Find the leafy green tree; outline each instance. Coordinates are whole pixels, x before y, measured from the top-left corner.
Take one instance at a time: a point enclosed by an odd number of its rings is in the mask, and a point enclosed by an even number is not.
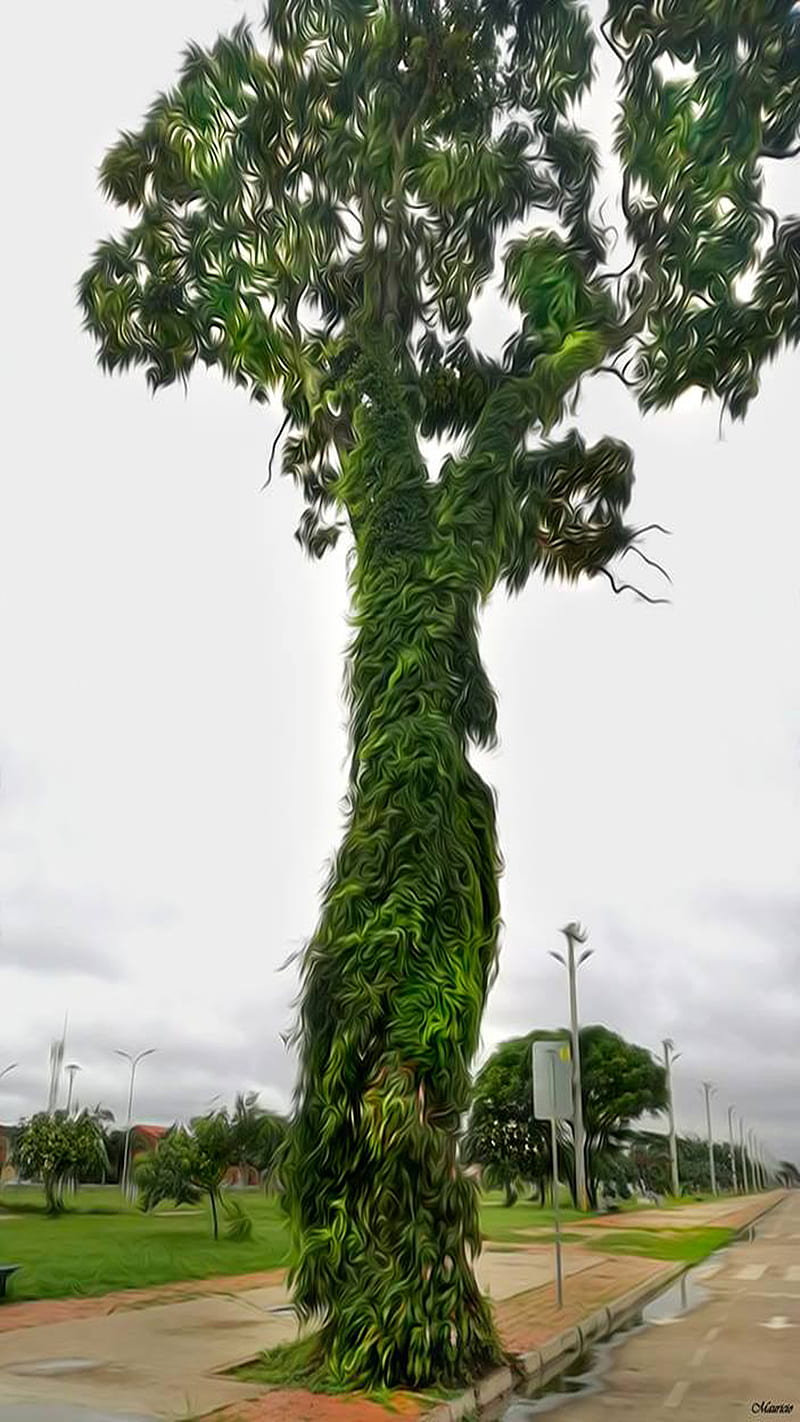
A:
[[[631,450],[610,436],[589,447],[576,429],[558,432],[585,378],[611,370],[647,410],[696,385],[738,419],[756,391],[761,365],[799,333],[800,221],[772,219],[762,200],[763,163],[792,154],[800,116],[797,10],[791,0],[674,0],[661,7],[611,0],[601,33],[619,58],[621,205],[633,257],[616,271],[594,206],[599,150],[572,116],[591,83],[596,36],[587,9],[572,0],[271,0],[262,51],[244,25],[209,49],[189,48],[177,86],[156,100],[139,132],[123,134],[101,165],[104,191],[133,214],[130,228],[100,246],[79,287],[83,313],[106,370],[142,365],[153,388],[188,378],[197,363],[217,368],[261,402],[278,389],[284,408],[284,469],[303,489],[299,541],[317,557],[349,530],[354,637],[348,660],[352,753],[349,818],[317,927],[303,955],[296,1112],[282,1175],[295,1239],[294,1296],[301,1317],[320,1316],[319,1357],[339,1385],[459,1383],[499,1358],[499,1342],[471,1265],[479,1244],[477,1188],[458,1168],[457,1141],[486,994],[497,967],[499,862],[493,796],[470,763],[469,747],[493,742],[496,702],[477,647],[479,610],[497,586],[520,592],[531,575],[614,578],[614,560],[641,547],[625,518],[633,481]],[[499,271],[503,292],[519,321],[500,358],[476,349],[469,337],[474,300],[496,272],[496,242],[514,228]],[[430,436],[451,442],[438,477],[431,477],[419,441]],[[673,59],[690,68],[685,78],[662,73]]]
[[[86,1111],[77,1117],[67,1117],[66,1112],[56,1112],[53,1116],[41,1111],[22,1124],[14,1148],[15,1162],[24,1176],[41,1179],[45,1192],[47,1213],[56,1215],[64,1209],[63,1193],[66,1181],[100,1175],[107,1163],[104,1135],[99,1125]]]
[[[580,1038],[587,1172],[587,1188],[592,1208],[597,1207],[597,1185],[604,1175],[609,1177],[609,1164],[625,1150],[630,1137],[630,1123],[647,1113],[659,1113],[667,1108],[666,1072],[647,1049],[633,1045],[602,1025],[581,1028]]]
[[[603,1026],[587,1026],[580,1030],[581,1060],[588,1191],[592,1207],[597,1208],[598,1184],[621,1186],[620,1161],[627,1150],[631,1123],[645,1113],[662,1111],[666,1105],[665,1071],[645,1049],[635,1046]],[[569,1033],[561,1029],[551,1032],[539,1030],[502,1044],[480,1071],[475,1082],[473,1105],[465,1138],[465,1158],[485,1166],[494,1178],[513,1182],[539,1180],[543,1172],[552,1177],[549,1123],[537,1120],[533,1113],[532,1044],[544,1038],[569,1038]],[[562,1179],[568,1180],[575,1200],[574,1144],[569,1123],[559,1125],[559,1171]]]
[[[491,1188],[504,1189],[508,1206],[515,1202],[523,1185],[536,1183],[540,1200],[544,1205],[547,1185],[552,1176],[552,1166],[549,1124],[534,1118],[532,1107],[532,1060],[531,1043],[548,1034],[534,1033],[525,1038],[511,1040],[500,1045],[485,1064],[476,1077],[471,1111],[462,1146],[462,1154],[465,1162],[482,1166],[483,1182]]]
[[[233,1161],[231,1126],[226,1112],[222,1111],[191,1121],[191,1133],[181,1128],[173,1128],[158,1145],[154,1153],[140,1162],[135,1172],[142,1210],[149,1211],[163,1200],[170,1199],[177,1205],[196,1202],[205,1194],[208,1198],[211,1211],[214,1239],[219,1238],[219,1214],[223,1180]],[[242,1237],[242,1226],[234,1223],[239,1211],[230,1210],[237,1237]]]

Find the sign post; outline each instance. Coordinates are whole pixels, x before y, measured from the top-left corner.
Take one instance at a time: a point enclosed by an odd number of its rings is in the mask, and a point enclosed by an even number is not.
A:
[[[533,1070],[534,1114],[537,1119],[549,1119],[551,1123],[551,1138],[555,1248],[556,1299],[558,1308],[563,1307],[563,1288],[559,1201],[560,1186],[558,1173],[557,1120],[571,1119],[573,1111],[571,1064],[569,1046],[561,1039],[533,1042]]]

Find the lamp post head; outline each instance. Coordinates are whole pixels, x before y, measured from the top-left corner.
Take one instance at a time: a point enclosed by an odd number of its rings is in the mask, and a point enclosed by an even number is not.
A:
[[[566,937],[580,943],[585,943],[588,938],[588,932],[577,922],[569,922],[561,931]]]

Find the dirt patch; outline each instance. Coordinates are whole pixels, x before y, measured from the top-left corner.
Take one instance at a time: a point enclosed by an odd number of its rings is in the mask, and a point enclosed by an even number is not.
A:
[[[429,1407],[408,1394],[395,1394],[392,1398],[391,1409],[353,1394],[342,1396],[331,1396],[299,1390],[275,1389],[262,1397],[243,1404],[236,1404],[212,1415],[207,1422],[387,1422],[391,1419],[413,1422],[422,1417]]]

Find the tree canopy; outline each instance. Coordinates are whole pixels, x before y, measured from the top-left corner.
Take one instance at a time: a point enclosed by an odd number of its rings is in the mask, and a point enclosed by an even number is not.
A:
[[[650,562],[627,515],[633,483],[633,452],[611,435],[590,446],[569,422],[584,379],[612,372],[647,410],[695,386],[738,419],[756,392],[763,363],[799,334],[800,220],[771,214],[763,200],[763,164],[794,153],[800,116],[800,24],[793,0],[611,0],[599,35],[578,0],[270,0],[260,48],[245,24],[206,50],[190,45],[175,87],[158,97],[138,131],[123,134],[101,164],[103,191],[131,213],[131,226],[99,247],[80,283],[80,303],[104,369],[142,366],[153,388],[188,379],[196,364],[217,368],[259,401],[281,396],[284,470],[303,490],[299,541],[317,557],[348,531],[354,636],[347,662],[352,754],[348,823],[315,931],[302,955],[297,1106],[282,1171],[295,1240],[294,1298],[302,1317],[320,1316],[319,1349],[337,1385],[461,1383],[500,1358],[499,1341],[470,1264],[480,1240],[475,1186],[457,1169],[457,1141],[486,994],[497,965],[500,861],[492,796],[469,761],[468,747],[495,739],[496,701],[478,652],[478,613],[495,586],[521,591],[532,575],[607,577],[620,592],[616,561],[634,550]],[[596,44],[605,41],[618,60],[617,150],[627,262],[621,269],[597,206],[599,145],[578,123],[578,106],[592,85]],[[493,279],[517,323],[501,353],[476,348],[471,327],[476,299]],[[420,442],[441,436],[451,448],[432,478]]]
[[[465,1159],[480,1165],[500,1184],[542,1181],[553,1174],[549,1123],[535,1118],[533,1106],[532,1043],[545,1038],[570,1038],[565,1028],[553,1032],[538,1030],[500,1045],[478,1073],[464,1145]],[[597,1205],[597,1188],[628,1141],[631,1123],[647,1113],[658,1113],[666,1107],[666,1073],[646,1049],[633,1045],[604,1026],[594,1025],[579,1030],[588,1191],[592,1206]],[[570,1126],[560,1125],[560,1173],[567,1178],[575,1196],[574,1142]]]
[[[88,1112],[69,1118],[65,1112],[40,1112],[21,1124],[14,1146],[14,1158],[23,1175],[41,1179],[44,1188],[48,1213],[57,1214],[63,1209],[63,1191],[66,1180],[101,1174],[108,1163],[103,1133],[99,1122]]]

